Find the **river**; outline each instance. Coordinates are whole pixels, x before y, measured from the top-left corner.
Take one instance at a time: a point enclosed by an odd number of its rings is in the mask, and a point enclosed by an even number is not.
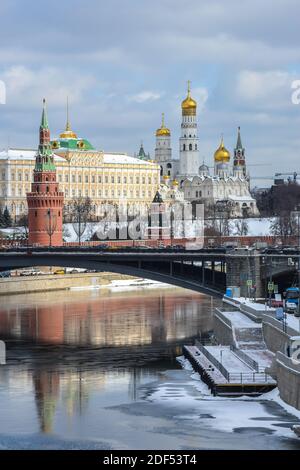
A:
[[[0,449],[268,449],[300,449],[300,444],[290,428],[298,419],[279,405],[275,400],[264,398],[213,398],[206,387],[190,369],[182,367],[177,359],[183,344],[193,343],[195,337],[208,335],[212,329],[212,311],[219,302],[208,297],[182,289],[150,288],[127,292],[121,289],[90,291],[65,291],[0,297],[0,338],[7,343],[7,365],[0,365]]]

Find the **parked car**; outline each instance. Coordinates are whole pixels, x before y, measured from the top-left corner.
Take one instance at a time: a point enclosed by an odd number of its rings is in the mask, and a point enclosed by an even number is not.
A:
[[[65,274],[65,270],[63,269],[59,269],[55,270],[53,274],[57,275],[61,275]]]
[[[11,272],[9,271],[3,271],[1,272],[0,273],[0,278],[6,278],[11,277]]]

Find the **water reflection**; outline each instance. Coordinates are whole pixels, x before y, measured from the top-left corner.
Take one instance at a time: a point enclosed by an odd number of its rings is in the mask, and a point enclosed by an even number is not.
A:
[[[40,433],[49,434],[67,424],[73,428],[75,418],[89,414],[91,396],[101,395],[101,404],[113,405],[117,394],[132,402],[139,398],[139,386],[156,378],[160,370],[177,367],[174,358],[181,353],[181,345],[201,333],[210,332],[213,304],[212,300],[201,295],[179,289],[170,289],[129,293],[91,292],[61,292],[1,297],[0,313],[0,338],[8,340],[8,365],[0,369],[0,394],[3,398],[2,407],[7,399],[6,410],[0,409],[10,419],[10,406],[20,407],[22,402],[22,390],[24,395],[34,399],[36,411],[22,409],[15,427],[26,426],[30,420],[39,424]],[[5,396],[6,389],[10,394]],[[8,399],[13,396],[13,402]]]
[[[82,346],[87,345],[92,345],[100,347],[109,346],[131,346],[173,341],[197,335],[201,331],[208,331],[211,327],[211,314],[213,306],[212,300],[189,291],[174,290],[170,292],[141,292],[134,295],[121,293],[117,294],[90,294],[79,292],[70,292],[44,293],[42,300],[38,294],[2,298],[2,305],[0,309],[0,336],[6,338],[18,338],[55,345],[65,344]]]

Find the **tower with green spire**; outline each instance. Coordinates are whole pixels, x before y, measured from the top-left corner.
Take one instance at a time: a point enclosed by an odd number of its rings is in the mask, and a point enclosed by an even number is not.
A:
[[[62,217],[64,198],[64,194],[59,190],[59,186],[56,177],[56,170],[54,160],[54,156],[50,140],[50,133],[47,116],[45,98],[43,104],[42,118],[39,130],[39,144],[35,162],[35,167],[33,173],[33,181],[31,187],[31,191],[27,193],[29,245],[39,245],[58,246],[62,245]]]
[[[241,138],[240,127],[238,127],[238,133],[236,146],[234,150],[234,156],[233,167],[234,173],[237,177],[238,176],[246,177],[246,168],[245,153],[245,149],[242,144]]]

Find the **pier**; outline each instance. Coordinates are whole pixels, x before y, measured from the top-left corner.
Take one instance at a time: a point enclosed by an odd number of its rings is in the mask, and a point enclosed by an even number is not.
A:
[[[253,349],[251,352],[252,358],[244,351],[240,350],[236,350],[232,347],[226,346],[205,346],[198,342],[194,346],[184,346],[183,353],[192,365],[194,370],[199,373],[202,379],[208,386],[214,395],[229,396],[238,396],[243,395],[256,396],[269,391],[276,387],[276,381],[269,375],[265,372],[265,365],[271,365],[266,354],[263,359],[264,365],[260,365],[257,361],[259,354],[257,351],[255,360]]]

